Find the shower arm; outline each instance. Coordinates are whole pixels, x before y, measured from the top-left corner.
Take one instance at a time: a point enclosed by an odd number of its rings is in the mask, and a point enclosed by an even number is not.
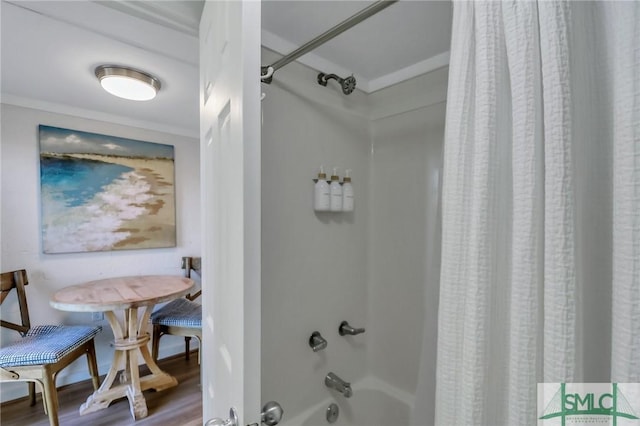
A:
[[[317,78],[319,84],[326,87],[328,82],[330,79],[334,79],[338,81],[340,84],[343,80],[343,79],[335,74],[328,74],[320,73]]]
[[[400,0],[379,0],[348,18],[332,28],[285,56],[270,65],[261,67],[261,81],[269,84],[272,82],[273,74],[279,69],[303,55],[332,39],[338,35],[361,22],[395,3]]]
[[[346,78],[342,78],[334,74],[326,74],[322,72],[318,74],[317,80],[320,85],[326,87],[329,79],[333,79],[337,81],[340,85],[344,94],[348,95],[352,93],[356,87],[356,78],[352,75]]]

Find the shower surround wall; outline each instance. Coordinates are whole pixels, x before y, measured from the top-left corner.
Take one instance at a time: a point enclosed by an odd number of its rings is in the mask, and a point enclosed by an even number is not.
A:
[[[262,178],[263,233],[262,238],[262,399],[280,401],[289,420],[330,398],[351,409],[351,401],[324,386],[324,377],[330,370],[349,382],[382,383],[412,407],[419,370],[429,378],[435,370],[435,353],[437,310],[437,278],[425,256],[436,249],[435,230],[429,228],[428,216],[436,214],[447,80],[447,70],[439,70],[369,95],[357,90],[347,97],[331,81],[327,88],[316,84],[317,71],[293,62],[278,71],[271,85],[263,85]],[[313,212],[313,180],[321,163],[328,170],[337,165],[342,178],[345,168],[352,169],[356,209],[351,213]],[[367,329],[366,334],[346,337],[338,336],[338,325],[343,320]],[[329,341],[326,350],[313,353],[307,342],[310,334],[317,330]],[[278,56],[265,48],[262,63],[272,63]],[[431,342],[425,346],[427,362],[420,362],[424,336]],[[425,407],[426,423],[432,423],[432,407]],[[435,380],[431,380],[426,392],[435,391]]]
[[[354,93],[348,97],[316,84],[316,73],[295,63],[278,71],[271,86],[264,85],[262,151],[262,400],[277,400],[289,416],[326,398],[328,394],[323,378],[331,370],[345,380],[353,382],[365,376],[368,333],[348,339],[338,335],[338,326],[343,319],[356,326],[364,325],[366,320],[367,280],[366,274],[367,238],[368,169],[370,154],[369,123],[365,115],[366,99],[362,93]],[[315,212],[313,208],[313,185],[320,163],[329,171],[334,166],[340,167],[341,177],[346,167],[352,169],[356,208],[353,213]],[[318,331],[329,341],[326,349],[315,354],[307,343],[312,331]],[[263,55],[263,63],[271,61],[272,56]]]
[[[428,396],[420,399],[423,414],[419,416],[421,425],[431,423],[434,410],[439,267],[438,269],[440,235],[437,209],[444,129],[445,103],[441,103],[374,121],[371,186],[376,189],[371,196],[371,225],[369,253],[369,279],[368,322],[371,332],[371,349],[369,353],[369,372],[392,386],[414,396],[419,380],[426,380]],[[428,417],[428,423],[422,423]]]

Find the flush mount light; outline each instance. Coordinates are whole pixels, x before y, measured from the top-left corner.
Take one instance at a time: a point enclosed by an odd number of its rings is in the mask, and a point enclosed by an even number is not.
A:
[[[114,95],[125,99],[142,101],[153,99],[161,88],[161,84],[159,80],[146,72],[127,67],[111,65],[100,65],[95,70],[95,74],[104,89],[108,92]]]

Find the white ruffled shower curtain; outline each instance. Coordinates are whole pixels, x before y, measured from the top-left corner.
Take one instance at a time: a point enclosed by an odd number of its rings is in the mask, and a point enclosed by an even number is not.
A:
[[[540,382],[640,382],[640,2],[568,2],[554,1],[454,2],[454,10],[444,156],[442,208],[443,222],[435,422],[439,425],[519,425],[536,423],[536,384]]]

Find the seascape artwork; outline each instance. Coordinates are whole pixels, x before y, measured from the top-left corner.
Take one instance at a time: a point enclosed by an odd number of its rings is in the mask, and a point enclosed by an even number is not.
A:
[[[42,227],[43,253],[63,253],[176,247],[174,166],[174,146],[41,125],[39,129]]]

